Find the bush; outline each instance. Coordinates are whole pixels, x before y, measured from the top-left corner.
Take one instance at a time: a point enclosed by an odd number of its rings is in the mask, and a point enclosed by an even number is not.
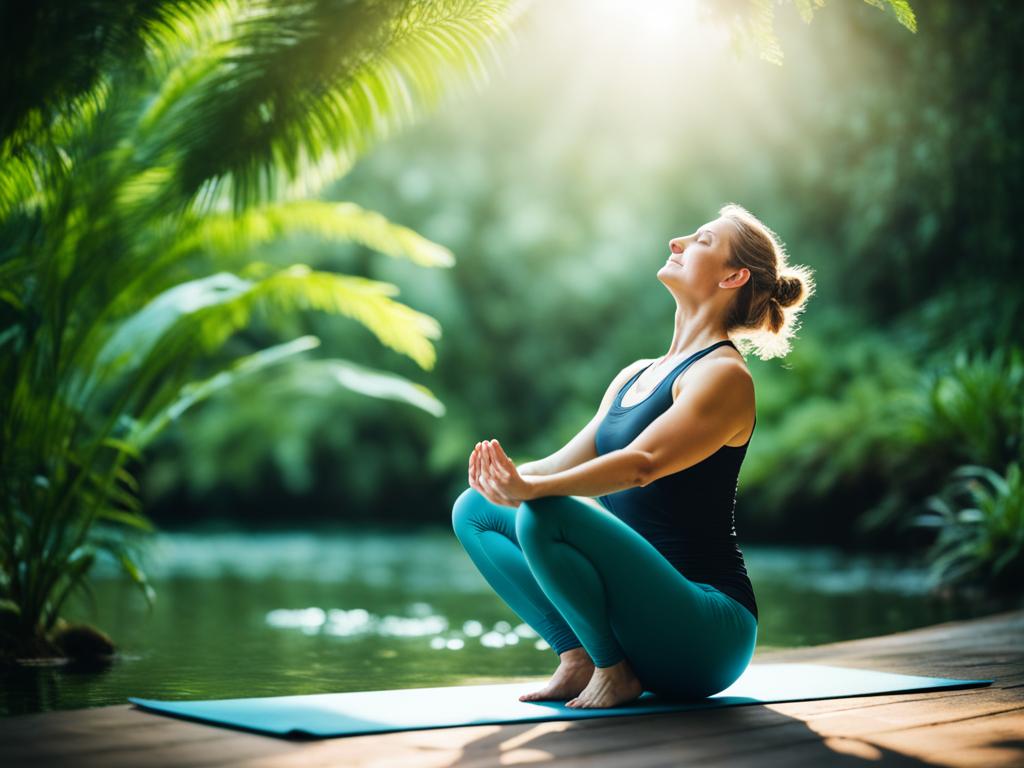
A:
[[[938,529],[938,535],[928,553],[934,579],[944,584],[977,584],[996,591],[1018,592],[1024,576],[1024,475],[1018,462],[1009,464],[1004,475],[984,466],[966,465],[956,470],[943,490],[926,501],[927,511],[914,517],[910,522],[911,526]]]

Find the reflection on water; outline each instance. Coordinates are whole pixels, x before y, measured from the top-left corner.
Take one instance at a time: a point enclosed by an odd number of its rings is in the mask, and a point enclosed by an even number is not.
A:
[[[539,635],[527,624],[521,623],[513,629],[507,621],[497,621],[493,629],[485,633],[481,622],[474,620],[465,621],[461,629],[449,630],[449,621],[443,616],[433,614],[430,605],[420,602],[412,605],[410,609],[415,615],[409,617],[397,616],[377,616],[362,608],[325,610],[318,607],[299,609],[274,609],[267,614],[266,619],[269,626],[299,630],[308,635],[323,633],[338,636],[350,636],[369,633],[397,636],[413,636],[432,635],[431,648],[461,649],[465,644],[465,637],[479,638],[480,643],[486,647],[498,648],[518,643],[521,637],[534,639]],[[549,647],[541,638],[534,645],[539,651]]]
[[[152,610],[109,563],[97,570],[94,605],[82,600],[70,607],[69,618],[91,622],[113,636],[121,656],[106,669],[37,667],[0,672],[0,712],[6,714],[126,703],[127,696],[158,698],[227,698],[450,685],[549,674],[558,661],[548,645],[492,592],[448,528],[405,533],[349,531],[298,533],[179,533],[158,535],[145,563],[158,594]],[[760,610],[758,648],[799,646],[874,635],[998,611],[1005,606],[977,600],[947,600],[931,594],[926,574],[890,558],[845,555],[833,549],[743,547]]]

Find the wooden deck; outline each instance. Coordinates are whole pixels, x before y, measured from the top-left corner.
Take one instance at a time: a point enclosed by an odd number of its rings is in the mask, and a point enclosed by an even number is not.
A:
[[[302,742],[292,742],[145,713],[129,705],[0,718],[0,766],[91,766],[137,768],[148,766],[243,766],[250,768],[325,766],[470,767],[532,763],[609,768],[661,766],[839,766],[1024,766],[1024,610],[883,636],[805,648],[755,654],[754,662],[811,662],[935,676],[996,679],[986,688],[763,705],[747,705],[706,711],[574,721],[435,729]]]

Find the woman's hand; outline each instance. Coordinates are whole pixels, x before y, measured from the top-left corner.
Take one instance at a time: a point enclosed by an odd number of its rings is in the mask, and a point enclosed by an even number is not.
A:
[[[497,440],[477,442],[469,461],[469,484],[493,503],[505,506],[518,507],[520,503],[533,498],[534,486],[532,482],[521,476],[514,464],[506,455]]]

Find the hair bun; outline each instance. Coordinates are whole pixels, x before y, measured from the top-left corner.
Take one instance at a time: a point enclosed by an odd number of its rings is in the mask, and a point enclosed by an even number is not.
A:
[[[803,294],[804,288],[803,283],[798,276],[790,275],[781,275],[776,283],[774,291],[774,298],[778,301],[781,306],[789,306],[798,302]]]

